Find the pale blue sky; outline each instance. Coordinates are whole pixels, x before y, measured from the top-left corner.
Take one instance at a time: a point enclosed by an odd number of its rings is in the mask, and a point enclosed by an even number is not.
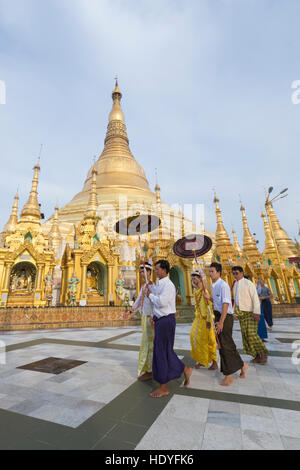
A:
[[[260,250],[264,244],[263,226],[260,214],[264,200],[264,187],[273,185],[275,189],[289,188],[289,197],[279,201],[275,207],[282,224],[292,238],[297,235],[300,203],[299,180],[300,106],[291,103],[292,81],[300,79],[299,54],[299,31],[300,1],[275,0],[17,0],[0,0],[0,80],[6,81],[7,103],[0,106],[1,203],[0,222],[2,227],[8,218],[16,188],[20,186],[20,206],[26,202],[32,177],[32,168],[37,159],[40,143],[44,144],[41,162],[39,198],[47,219],[52,214],[55,204],[64,205],[81,189],[94,155],[101,153],[110,109],[114,75],[118,74],[131,149],[135,157],[145,170],[152,190],[155,184],[155,170],[157,166],[163,200],[169,203],[205,203],[206,228],[214,231],[216,227],[212,187],[216,188],[228,233],[234,225],[241,242],[242,232],[239,193],[245,206],[251,232],[256,232]]]

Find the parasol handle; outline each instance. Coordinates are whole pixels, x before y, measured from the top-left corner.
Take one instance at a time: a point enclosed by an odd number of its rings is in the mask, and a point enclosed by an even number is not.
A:
[[[138,236],[139,240],[139,244],[142,257],[142,262],[144,271],[145,281],[145,287],[147,290],[148,285],[147,272],[145,264],[144,252],[143,252],[141,244],[141,240],[140,233]]]

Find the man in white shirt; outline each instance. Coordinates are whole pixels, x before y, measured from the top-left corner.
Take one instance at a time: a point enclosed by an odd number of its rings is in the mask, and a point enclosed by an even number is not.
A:
[[[154,291],[154,285],[151,279],[152,265],[149,263],[145,263],[145,270],[143,263],[140,267],[140,276],[141,282],[144,282],[140,290],[140,292],[135,302],[132,307],[132,312],[139,311],[141,315],[142,335],[139,354],[138,371],[138,380],[144,381],[152,378],[153,345],[154,337],[154,329],[152,323],[153,310],[151,302],[146,294],[148,285],[153,293]],[[145,282],[145,271],[146,269],[147,282]]]
[[[209,272],[213,283],[211,287],[212,293],[212,298],[210,298],[208,292],[204,293],[205,298],[213,301],[214,307],[216,333],[218,333],[220,344],[220,348],[221,372],[226,376],[220,385],[225,386],[229,386],[233,384],[232,374],[241,369],[240,378],[245,378],[248,365],[243,361],[238,352],[232,337],[233,323],[233,312],[231,298],[231,293],[229,285],[221,278],[222,270],[222,264],[213,261],[210,266]]]
[[[155,269],[158,280],[153,294],[149,287],[147,294],[151,302],[153,309],[153,320],[155,324],[155,330],[152,371],[153,377],[161,386],[150,394],[151,397],[158,398],[169,395],[167,385],[168,381],[181,377],[183,372],[185,376],[185,386],[189,386],[192,368],[184,365],[177,356],[173,349],[174,345],[176,322],[175,316],[176,308],[176,290],[174,285],[168,276],[170,269],[169,261],[164,260],[159,260],[155,265]]]
[[[260,337],[258,335],[258,324],[260,320],[260,302],[255,285],[249,280],[244,278],[244,272],[242,266],[236,266],[231,269],[236,281],[233,288],[233,296],[235,303],[235,312],[239,318],[241,329],[244,351],[244,353],[253,356],[251,363],[266,364],[268,351]]]

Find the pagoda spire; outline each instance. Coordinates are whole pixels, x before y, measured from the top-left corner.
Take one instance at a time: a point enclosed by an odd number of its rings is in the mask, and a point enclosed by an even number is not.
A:
[[[8,221],[5,226],[3,231],[6,235],[7,234],[13,233],[17,224],[18,218],[18,203],[19,199],[18,190],[14,198],[14,202],[12,207],[12,211]]]
[[[277,260],[276,253],[276,251],[273,239],[271,235],[270,227],[269,226],[268,221],[267,221],[265,212],[261,212],[261,216],[263,220],[265,236],[265,247],[263,253],[264,257],[269,257]]]
[[[38,194],[37,190],[39,178],[40,165],[37,163],[34,168],[34,175],[32,181],[32,185],[28,201],[24,206],[21,212],[20,218],[19,222],[27,222],[27,221],[40,223],[41,216],[40,207],[38,201]]]
[[[243,205],[244,204],[242,204],[240,209],[242,213],[243,231],[243,250],[244,254],[248,257],[249,261],[255,263],[260,260],[261,256],[254,238],[249,229],[247,219],[245,213],[245,209]]]
[[[129,147],[129,141],[126,128],[124,115],[121,106],[121,102],[122,94],[119,88],[117,79],[112,95],[113,105],[109,115],[106,136],[104,142],[104,148],[95,165],[97,170],[97,189],[104,189],[114,192],[116,187],[121,187],[126,191],[130,189],[141,191],[145,194],[152,195],[144,170],[135,159]],[[89,193],[92,177],[92,166],[88,173],[82,192]],[[87,194],[83,195],[80,192],[75,198],[87,199]],[[65,213],[65,208],[62,209],[61,216]]]
[[[59,227],[58,215],[59,209],[58,205],[56,205],[54,210],[55,210],[53,218],[53,220],[51,228],[49,232],[49,236],[53,239],[62,238]]]
[[[219,205],[219,200],[215,194],[214,198],[214,202],[216,207],[216,211],[217,225],[215,237],[216,243],[216,253],[220,259],[220,261],[233,261],[235,257],[234,254],[234,250],[232,245],[228,234],[224,226],[222,219],[221,211]]]
[[[233,246],[235,251],[237,255],[237,256],[242,257],[243,253],[243,251],[237,238],[236,232],[235,229],[232,229],[233,239]]]
[[[181,236],[184,237],[185,237],[185,222],[184,213],[182,210],[181,217]]]
[[[96,212],[98,207],[97,190],[97,171],[95,167],[95,165],[92,170],[92,179],[91,183],[89,199],[87,208],[85,214],[85,218],[92,218],[96,217]]]
[[[111,140],[120,139],[124,140],[125,142],[124,144],[128,146],[129,141],[126,128],[124,115],[122,110],[121,105],[122,94],[119,88],[117,78],[116,80],[115,87],[112,93],[113,104],[112,109],[109,115],[109,121],[105,141],[105,145],[109,144]]]
[[[58,253],[58,249],[61,244],[63,238],[60,231],[59,227],[59,223],[58,216],[59,208],[57,204],[55,207],[55,211],[51,228],[49,232],[49,237],[50,243],[53,248],[55,250],[56,256]]]
[[[288,236],[286,232],[281,226],[274,210],[271,202],[267,201],[265,206],[266,208],[266,212],[268,217],[269,225],[271,233],[273,232],[273,236],[275,239],[276,243],[279,253],[284,259],[288,259],[289,257],[293,257],[298,255],[295,245],[292,241]]]

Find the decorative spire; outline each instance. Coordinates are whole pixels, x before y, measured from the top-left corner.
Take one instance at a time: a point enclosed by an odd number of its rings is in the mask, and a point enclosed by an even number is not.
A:
[[[112,93],[112,97],[114,102],[117,98],[120,101],[122,97],[122,94],[120,90],[119,89],[118,84],[118,80],[116,76],[115,78],[116,82],[115,83],[115,88]]]
[[[271,233],[269,225],[267,221],[265,212],[261,212],[261,217],[263,218],[265,237],[265,247],[263,253],[264,257],[269,257],[277,260],[276,255],[276,251],[273,239],[271,235]]]
[[[91,183],[89,200],[87,208],[85,214],[85,218],[93,218],[96,216],[96,212],[98,207],[97,192],[97,171],[95,167],[95,165],[92,170],[92,179]]]
[[[119,89],[117,78],[115,88],[112,93],[113,104],[112,109],[109,115],[109,121],[107,129],[107,132],[105,140],[105,146],[112,139],[119,138],[124,139],[128,146],[129,140],[127,134],[124,115],[120,105],[122,94]]]
[[[261,256],[259,250],[258,250],[256,242],[249,229],[247,219],[245,213],[245,209],[243,205],[244,204],[242,204],[240,209],[242,213],[243,231],[243,251],[248,258],[249,258],[250,262],[257,263],[255,262],[259,261]]]
[[[51,228],[49,234],[50,247],[54,249],[55,253],[55,257],[57,258],[59,254],[59,248],[62,242],[63,238],[60,231],[59,227],[58,214],[59,208],[57,204],[55,207],[55,211]]]
[[[162,233],[163,219],[161,203],[160,192],[160,187],[158,183],[157,176],[157,169],[156,171],[156,183],[155,187],[156,199],[156,207],[157,215],[159,218],[161,222],[159,226],[158,231],[159,239],[162,239]]]
[[[182,210],[181,217],[181,236],[184,237],[185,237],[185,222],[184,213]]]
[[[52,240],[61,240],[62,238],[62,236],[59,228],[58,215],[59,208],[57,204],[55,207],[55,211],[51,228],[49,232],[49,238]]]
[[[290,257],[298,256],[297,250],[294,243],[292,241],[288,236],[285,230],[281,226],[274,210],[270,201],[267,201],[266,206],[266,211],[268,218],[269,222],[270,230],[272,229],[273,235],[275,239],[278,250],[281,256],[286,259]]]
[[[234,258],[234,250],[227,232],[223,224],[221,212],[219,205],[219,201],[215,192],[214,200],[215,206],[216,204],[216,209],[217,225],[215,238],[216,242],[216,254],[220,257],[220,261],[229,261],[229,258],[232,262]]]
[[[155,187],[156,198],[156,202],[158,207],[160,208],[161,205],[160,190],[161,189],[157,181]]]
[[[34,175],[32,181],[32,185],[30,193],[29,198],[26,204],[25,204],[21,213],[20,220],[22,222],[26,221],[35,222],[40,222],[41,217],[40,208],[38,201],[38,194],[37,190],[38,184],[38,179],[40,168],[39,162],[34,166]]]
[[[13,233],[15,228],[17,224],[18,218],[18,201],[19,199],[18,190],[14,198],[14,202],[12,207],[12,211],[9,219],[4,228],[3,232],[7,234]]]
[[[129,147],[129,142],[123,113],[120,105],[121,93],[117,82],[112,94],[113,104],[109,119],[105,141],[104,149],[96,162],[88,172],[82,192],[77,194],[71,203],[64,207],[60,212],[60,220],[64,219],[64,215],[68,215],[69,208],[74,204],[77,208],[72,209],[72,213],[78,210],[78,206],[83,216],[84,215],[88,202],[92,178],[92,169],[94,165],[97,170],[97,192],[104,190],[111,193],[113,198],[116,196],[115,189],[122,187],[122,192],[130,190],[131,193],[140,194],[153,200],[153,194],[150,189],[144,170],[135,159]],[[134,193],[137,189],[138,193]]]
[[[241,257],[243,255],[243,251],[238,240],[236,235],[236,231],[233,229],[232,228],[233,240],[233,246],[235,251],[237,255],[237,256]]]

